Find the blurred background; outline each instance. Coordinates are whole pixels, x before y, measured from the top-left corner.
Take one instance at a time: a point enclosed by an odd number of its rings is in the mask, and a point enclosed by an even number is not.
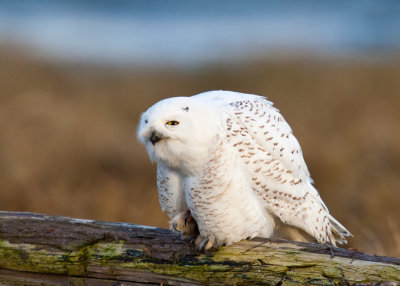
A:
[[[187,96],[214,89],[224,89],[264,95],[274,102],[288,121],[301,144],[305,158],[317,188],[334,216],[354,234],[348,247],[380,255],[400,256],[400,1],[367,1],[154,1],[10,0],[0,0],[0,210],[27,211],[111,221],[121,221],[167,227],[167,218],[158,205],[155,176],[155,166],[151,164],[144,147],[136,139],[135,133],[140,113],[160,99],[175,96]]]

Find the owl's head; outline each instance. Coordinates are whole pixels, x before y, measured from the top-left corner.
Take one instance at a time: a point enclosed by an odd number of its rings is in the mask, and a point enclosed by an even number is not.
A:
[[[191,97],[176,97],[163,100],[150,107],[147,111],[142,114],[137,132],[137,137],[146,147],[152,161],[162,162],[169,167],[180,170],[185,169],[189,172],[194,165],[201,165],[208,155],[208,151],[212,145],[219,128],[219,117],[215,110],[204,104],[198,99]]]

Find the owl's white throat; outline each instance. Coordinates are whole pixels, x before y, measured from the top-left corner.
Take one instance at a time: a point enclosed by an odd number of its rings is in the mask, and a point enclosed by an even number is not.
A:
[[[209,161],[210,155],[214,152],[215,146],[214,139],[212,144],[202,145],[204,144],[197,144],[194,142],[183,142],[177,139],[169,138],[164,138],[153,146],[149,146],[152,150],[152,161],[160,161],[169,168],[176,170],[180,173],[187,176],[192,176],[200,173],[205,164]]]

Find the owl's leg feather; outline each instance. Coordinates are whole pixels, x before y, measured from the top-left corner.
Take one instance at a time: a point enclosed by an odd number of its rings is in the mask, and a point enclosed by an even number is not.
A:
[[[199,234],[197,224],[196,222],[191,215],[191,214],[190,210],[188,210],[183,212],[179,213],[174,217],[173,218],[170,223],[171,227],[171,229],[181,233],[183,236],[191,238],[196,236]]]

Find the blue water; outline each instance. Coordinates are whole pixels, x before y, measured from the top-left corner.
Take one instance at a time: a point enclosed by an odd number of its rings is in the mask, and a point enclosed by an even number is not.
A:
[[[365,0],[341,1],[236,1],[232,0],[210,1],[162,1],[148,0],[144,1],[100,0],[93,1],[85,0],[0,0],[0,45],[11,43],[29,47],[44,56],[67,61],[80,61],[122,64],[193,64],[217,61],[226,61],[263,56],[267,57],[282,54],[311,54],[329,56],[348,54],[354,55],[377,52],[385,54],[398,53],[400,49],[400,1],[392,0],[369,1]]]

